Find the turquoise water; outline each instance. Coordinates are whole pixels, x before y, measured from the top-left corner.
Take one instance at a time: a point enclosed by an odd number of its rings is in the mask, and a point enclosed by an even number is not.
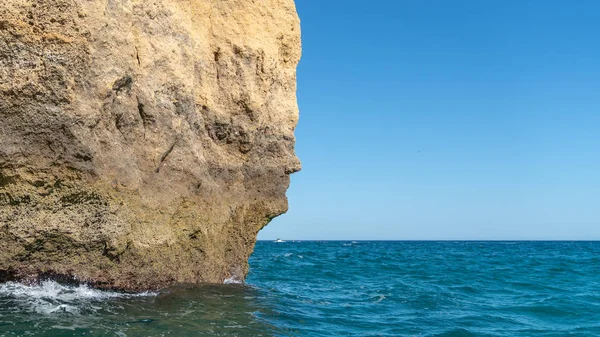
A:
[[[69,287],[50,282],[34,287],[12,284],[0,285],[0,336],[600,336],[600,243],[588,242],[287,242],[283,243],[259,242],[251,259],[251,271],[246,285],[220,285],[174,288],[163,292],[131,295],[98,291],[81,286]]]

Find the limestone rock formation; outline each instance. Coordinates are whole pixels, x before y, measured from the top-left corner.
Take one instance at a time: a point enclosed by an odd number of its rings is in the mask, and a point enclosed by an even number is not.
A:
[[[88,283],[96,287],[136,291],[166,287],[176,283],[223,282],[226,278],[242,280],[248,272],[247,260],[254,248],[257,232],[273,218],[287,211],[286,191],[290,175],[301,168],[294,152],[294,130],[298,117],[296,98],[296,67],[300,57],[300,27],[293,0],[4,0],[0,10],[0,280],[34,281],[45,277]]]

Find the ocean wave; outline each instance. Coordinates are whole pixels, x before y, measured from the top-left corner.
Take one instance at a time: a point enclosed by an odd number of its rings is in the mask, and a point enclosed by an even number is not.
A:
[[[100,301],[113,298],[128,298],[153,296],[157,295],[156,293],[148,292],[134,294],[100,290],[91,288],[86,285],[82,285],[72,286],[60,284],[54,281],[44,281],[39,284],[33,285],[27,285],[19,283],[10,282],[0,285],[0,299],[5,300],[13,300],[35,312],[42,314],[54,314],[61,313],[80,314],[83,304],[95,301]]]

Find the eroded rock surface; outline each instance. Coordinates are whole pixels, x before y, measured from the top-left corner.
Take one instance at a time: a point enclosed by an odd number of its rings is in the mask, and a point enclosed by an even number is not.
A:
[[[301,168],[294,152],[294,130],[298,117],[295,71],[300,57],[300,26],[292,0],[6,0],[0,7],[0,280],[35,280],[46,277],[88,282],[96,287],[129,290],[157,289],[177,283],[222,282],[228,278],[243,279],[248,271],[247,260],[253,249],[258,231],[273,218],[287,211],[286,191],[290,175]]]

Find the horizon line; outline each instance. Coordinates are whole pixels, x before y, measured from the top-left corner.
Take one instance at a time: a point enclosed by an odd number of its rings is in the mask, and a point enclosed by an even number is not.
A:
[[[346,241],[369,242],[367,241],[394,242],[600,242],[600,239],[281,239],[284,241],[331,241],[333,242]],[[275,241],[279,239],[257,239],[257,241]]]

